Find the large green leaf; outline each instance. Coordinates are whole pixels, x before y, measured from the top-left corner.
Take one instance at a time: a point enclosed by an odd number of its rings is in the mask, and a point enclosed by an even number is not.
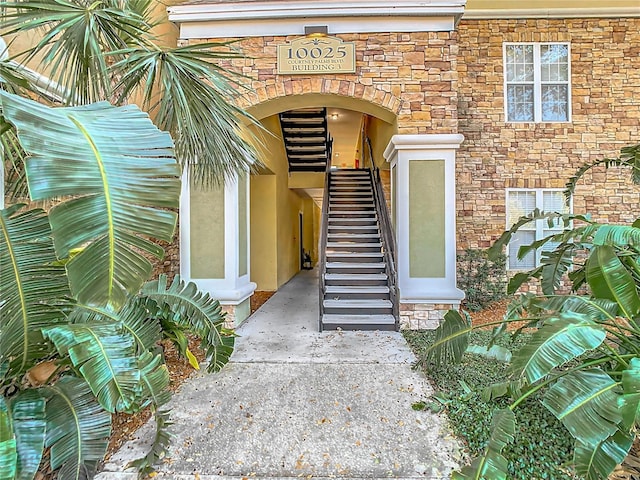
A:
[[[43,455],[46,429],[45,418],[45,400],[37,390],[27,390],[10,399],[9,406],[16,438],[17,454],[17,470],[16,479],[32,479],[38,470]]]
[[[625,431],[630,431],[640,418],[640,358],[636,357],[630,360],[628,368],[622,371],[621,384],[623,388],[623,394],[620,403],[620,409],[622,418],[621,427]]]
[[[33,389],[21,392],[10,400],[10,408],[17,445],[18,460],[16,480],[30,480],[35,476],[41,462],[44,450],[46,428],[45,415],[45,400],[37,390]]]
[[[492,420],[490,440],[483,456],[476,458],[471,465],[465,467],[459,472],[454,472],[452,476],[453,480],[507,480],[508,464],[506,458],[502,455],[502,451],[506,445],[513,442],[515,433],[515,415],[510,409],[506,408],[495,412]]]
[[[429,347],[426,353],[426,358],[438,365],[449,363],[459,363],[469,344],[469,334],[472,330],[471,323],[465,312],[465,318],[457,310],[449,310],[444,317],[444,321],[436,328],[434,342]]]
[[[577,442],[574,453],[574,462],[576,469],[576,473],[586,480],[606,480],[618,464],[620,464],[626,457],[633,443],[634,435],[628,434],[617,431],[615,434],[594,445],[581,442]]]
[[[8,363],[9,367],[8,377],[19,376],[25,373],[27,369],[52,351],[51,345],[44,341],[40,329],[66,320],[60,305],[70,294],[64,268],[52,265],[56,261],[47,214],[41,210],[20,211],[20,204],[0,211],[0,299],[0,364]]]
[[[98,404],[88,385],[81,379],[70,376],[62,377],[54,386],[46,388],[51,396],[47,404],[46,411],[47,427],[46,446],[51,447],[50,456],[51,469],[62,467],[58,473],[57,480],[80,480],[92,473],[105,455],[111,430],[111,415]]]
[[[205,350],[208,362],[208,371],[218,371],[227,363],[233,351],[234,341],[234,335],[223,328],[224,314],[218,301],[213,299],[207,294],[198,291],[197,287],[193,282],[186,283],[181,281],[177,275],[170,287],[167,286],[167,277],[163,275],[156,281],[149,282],[142,288],[142,295],[156,301],[161,310],[168,309],[171,313],[171,320],[187,327],[201,339],[201,345]]]
[[[61,355],[68,354],[74,366],[79,370],[104,409],[112,413],[119,411],[128,411],[139,396],[142,389],[140,382],[141,375],[133,337],[125,331],[116,322],[106,324],[77,324],[57,326],[43,330],[45,337],[52,340]]]
[[[589,257],[586,268],[587,281],[595,297],[608,299],[614,301],[618,304],[621,315],[628,319],[632,319],[640,310],[640,298],[633,278],[617,256],[614,247],[606,245],[600,245],[594,247]]]
[[[78,303],[68,317],[70,323],[94,323],[117,322],[133,337],[136,343],[138,355],[153,348],[162,337],[160,322],[152,316],[156,308],[154,301],[150,307],[143,298],[132,296],[122,308],[116,312],[107,308],[91,306]]]
[[[606,337],[605,329],[585,315],[574,313],[562,313],[558,317],[546,321],[544,325],[534,333],[529,341],[521,349],[514,353],[510,371],[517,377],[524,374],[531,384],[548,375],[555,368],[567,362],[600,345]]]
[[[608,374],[599,369],[574,371],[560,378],[546,393],[542,403],[559,419],[576,439],[584,443],[594,445],[606,439],[615,433],[622,418],[619,406],[620,396],[618,392],[619,386]]]
[[[17,452],[15,435],[12,428],[12,424],[10,416],[4,397],[0,395],[0,480],[13,480],[17,469]]]
[[[54,207],[50,213],[56,251],[59,258],[67,258],[72,249],[83,249],[66,264],[72,292],[81,303],[123,306],[129,293],[136,293],[151,273],[152,265],[140,251],[161,257],[164,251],[142,236],[171,240],[176,222],[176,214],[163,207],[178,207],[180,187],[179,168],[174,157],[170,135],[157,130],[146,115],[133,105],[116,108],[105,102],[77,108],[52,108],[0,91],[4,116],[17,127],[20,141],[30,156],[26,166],[30,192],[34,199],[73,196],[73,198]]]

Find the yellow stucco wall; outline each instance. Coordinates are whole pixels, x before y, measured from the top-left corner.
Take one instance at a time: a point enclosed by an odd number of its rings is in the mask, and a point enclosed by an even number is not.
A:
[[[251,280],[257,283],[257,290],[275,290],[285,283],[300,270],[300,243],[299,214],[302,213],[304,221],[303,230],[304,250],[313,252],[317,236],[314,231],[314,205],[311,198],[302,196],[289,188],[288,165],[281,138],[279,120],[275,114],[260,121],[265,129],[273,134],[255,132],[261,141],[260,150],[262,160],[266,168],[262,174],[252,175],[251,182],[250,244],[251,248]]]

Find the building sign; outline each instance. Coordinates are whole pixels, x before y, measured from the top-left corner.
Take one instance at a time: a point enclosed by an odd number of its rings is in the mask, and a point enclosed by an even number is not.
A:
[[[277,74],[312,74],[335,73],[355,73],[355,47],[353,42],[344,42],[339,38],[327,36],[308,36],[293,40],[285,44],[278,46],[277,55]]]

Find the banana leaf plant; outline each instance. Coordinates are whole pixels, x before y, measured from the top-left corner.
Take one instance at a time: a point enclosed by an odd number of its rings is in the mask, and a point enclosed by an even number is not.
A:
[[[219,303],[178,278],[169,286],[165,277],[149,282],[153,258],[161,258],[164,252],[151,239],[172,240],[180,189],[180,169],[175,157],[171,137],[154,126],[147,115],[135,106],[115,107],[106,102],[74,107],[52,108],[5,91],[0,91],[1,121],[12,125],[21,148],[26,152],[25,173],[31,200],[55,199],[56,205],[47,212],[16,203],[0,211],[0,412],[0,479],[33,479],[42,463],[44,449],[49,449],[50,465],[60,480],[90,478],[105,455],[113,412],[132,413],[149,406],[155,413],[157,424],[156,441],[147,456],[135,464],[144,471],[161,456],[169,438],[166,432],[169,375],[158,343],[163,337],[162,322],[168,320],[200,338],[212,372],[224,366],[233,349],[233,335],[222,327],[224,318]]]
[[[640,416],[640,219],[631,225],[596,224],[587,216],[535,211],[530,215],[523,217],[490,248],[490,255],[498,255],[521,227],[535,221],[546,220],[552,225],[564,224],[565,230],[520,248],[518,254],[521,258],[534,249],[543,248],[540,267],[517,274],[511,280],[507,291],[513,295],[524,282],[539,281],[541,294],[525,293],[516,296],[502,321],[495,322],[494,339],[506,333],[510,322],[524,322],[524,326],[510,334],[517,335],[525,328],[530,333],[524,346],[513,353],[505,380],[482,391],[484,398],[511,397],[509,407],[496,411],[488,444],[483,454],[452,477],[458,479],[507,479],[507,461],[502,455],[502,448],[513,440],[517,427],[513,410],[536,392],[543,392],[543,405],[559,419],[575,439],[572,463],[576,473],[587,480],[605,479],[626,457],[636,436]],[[428,360],[436,363],[459,362],[468,347],[468,335],[474,328],[462,312],[450,311],[436,331],[436,338],[427,355]],[[623,160],[635,166],[639,147],[623,149]],[[567,186],[571,190],[576,185],[573,178]]]

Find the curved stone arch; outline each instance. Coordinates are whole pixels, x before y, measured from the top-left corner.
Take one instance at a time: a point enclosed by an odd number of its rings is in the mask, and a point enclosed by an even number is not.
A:
[[[238,98],[237,104],[259,120],[283,111],[291,109],[320,106],[342,108],[359,111],[374,116],[391,124],[396,124],[398,115],[402,107],[402,100],[391,93],[374,87],[347,80],[338,80],[319,78],[287,79],[281,82],[257,88],[253,91],[243,96]]]

